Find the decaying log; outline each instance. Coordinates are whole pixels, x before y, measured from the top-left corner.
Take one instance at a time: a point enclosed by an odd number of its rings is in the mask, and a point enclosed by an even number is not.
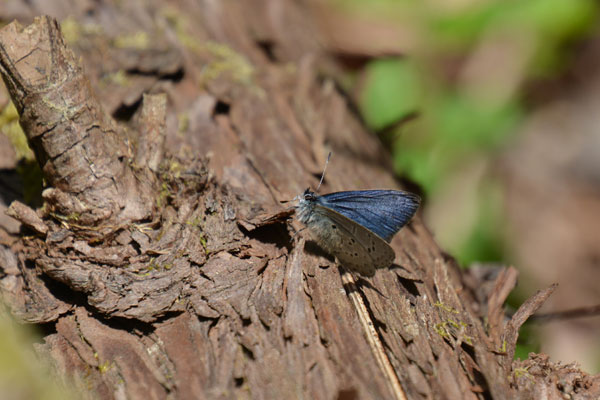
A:
[[[42,16],[25,28],[14,22],[0,30],[0,70],[20,114],[20,121],[46,178],[45,208],[35,211],[15,202],[10,213],[23,224],[23,237],[9,246],[0,246],[0,289],[14,314],[27,321],[54,325],[37,349],[64,376],[79,382],[75,385],[102,398],[394,399],[390,377],[382,372],[336,265],[309,241],[294,235],[289,213],[281,204],[315,183],[328,150],[335,152],[323,191],[399,186],[389,172],[388,156],[374,137],[365,131],[330,78],[318,79],[318,72],[336,70],[321,48],[306,5],[285,0],[275,5],[229,1],[171,3],[168,11],[149,1],[146,8],[119,9],[130,2],[96,3],[88,7],[107,7],[95,15],[107,25],[104,32],[81,30],[83,36],[72,42],[86,68],[66,43],[55,20]],[[463,271],[441,251],[418,217],[392,241],[397,257],[393,267],[356,282],[354,293],[363,303],[394,374],[409,399],[524,399],[543,392],[551,398],[566,395],[594,398],[599,391],[598,379],[568,366],[554,365],[539,355],[521,363],[512,360],[519,327],[554,289],[546,289],[527,303],[506,323],[502,305],[516,282],[516,270],[503,270],[489,284]],[[123,91],[101,85],[102,67],[96,47],[110,34],[117,37],[125,26],[135,31],[160,32],[160,39],[150,40],[127,63],[138,100],[126,99]],[[127,127],[114,121],[96,99],[114,98],[116,92],[135,115]],[[135,10],[136,16],[121,24],[120,15]],[[122,118],[124,109],[107,107]],[[141,87],[153,93],[165,92],[142,97]],[[115,18],[108,22],[100,17],[107,12]]]

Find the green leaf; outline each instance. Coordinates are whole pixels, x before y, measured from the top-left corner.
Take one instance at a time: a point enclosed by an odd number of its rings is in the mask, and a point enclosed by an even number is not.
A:
[[[363,114],[368,125],[376,130],[397,122],[411,113],[417,108],[421,91],[419,83],[419,75],[414,65],[409,60],[396,58],[372,61],[366,68],[367,84],[361,100]]]

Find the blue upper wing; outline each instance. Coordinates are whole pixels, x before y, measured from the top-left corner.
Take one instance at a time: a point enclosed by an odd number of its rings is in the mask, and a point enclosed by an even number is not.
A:
[[[361,191],[348,191],[331,193],[317,197],[316,202],[322,206],[327,207],[341,214],[365,227],[385,240],[390,241],[393,235],[413,217],[420,203],[420,199],[417,195],[407,192],[392,190],[365,190]]]

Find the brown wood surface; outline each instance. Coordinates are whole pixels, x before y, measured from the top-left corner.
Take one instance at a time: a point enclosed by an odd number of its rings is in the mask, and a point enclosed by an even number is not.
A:
[[[0,70],[48,185],[43,194],[45,207],[36,211],[21,203],[12,203],[9,213],[23,224],[21,236],[0,246],[2,296],[21,320],[53,327],[36,350],[50,359],[62,376],[72,377],[89,398],[177,399],[384,399],[393,398],[387,378],[379,368],[336,265],[309,242],[293,235],[282,200],[289,200],[317,181],[328,151],[335,153],[322,192],[353,189],[398,187],[387,153],[374,135],[366,131],[332,78],[337,71],[317,28],[310,3],[289,1],[123,2],[48,1],[44,6],[24,6],[15,17],[32,25],[9,24],[0,31]],[[540,290],[508,322],[503,311],[504,300],[516,283],[516,270],[509,268],[483,278],[459,270],[453,259],[442,252],[418,217],[391,241],[397,256],[394,267],[358,281],[357,290],[365,304],[394,371],[409,399],[564,398],[599,398],[599,380],[573,367],[554,364],[539,354],[523,362],[512,360],[519,327],[555,289]],[[72,15],[64,38],[55,19],[34,16],[48,11],[60,20]],[[4,3],[4,16],[17,11]]]

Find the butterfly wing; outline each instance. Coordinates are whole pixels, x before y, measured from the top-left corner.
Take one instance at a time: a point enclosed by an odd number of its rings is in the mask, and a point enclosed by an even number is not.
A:
[[[321,218],[315,219],[321,222],[308,226],[315,238],[322,247],[336,257],[342,266],[366,276],[374,276],[375,269],[389,267],[394,260],[395,254],[392,248],[380,237],[355,221],[329,208],[315,204],[313,212]]]
[[[380,237],[389,242],[394,234],[411,220],[419,206],[420,200],[419,196],[408,192],[393,190],[364,190],[362,191],[351,191],[337,192],[319,196],[316,200],[317,204],[334,211],[366,228]]]

